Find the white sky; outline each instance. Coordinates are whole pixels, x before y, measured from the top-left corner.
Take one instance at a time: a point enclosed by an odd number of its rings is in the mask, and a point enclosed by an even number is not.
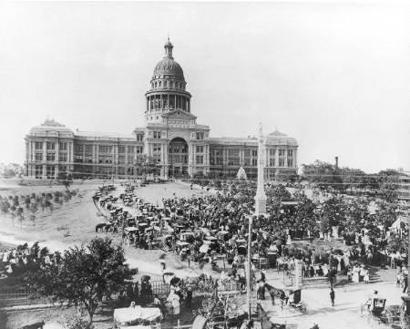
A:
[[[192,112],[198,116],[198,123],[211,125],[211,136],[245,136],[256,133],[258,122],[263,121],[265,133],[278,129],[296,138],[299,143],[299,164],[312,162],[316,159],[333,162],[335,154],[339,156],[341,166],[357,167],[371,172],[386,168],[410,167],[410,6],[387,0],[383,2],[362,1],[302,2],[254,3],[112,3],[94,2],[1,3],[0,9],[0,162],[24,162],[24,137],[31,127],[42,123],[47,116],[53,118],[73,129],[129,133],[137,126],[144,126],[145,97],[155,64],[163,57],[163,45],[169,32],[174,46],[174,56],[184,70],[188,90],[192,93]]]

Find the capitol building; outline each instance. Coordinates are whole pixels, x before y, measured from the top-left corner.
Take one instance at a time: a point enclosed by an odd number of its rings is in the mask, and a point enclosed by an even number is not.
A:
[[[64,125],[53,120],[47,120],[42,124],[31,129],[25,138],[26,148],[26,157],[25,168],[27,177],[42,179],[57,179],[63,174],[69,174],[75,178],[132,178],[148,172],[153,172],[165,178],[190,176],[225,177],[235,177],[242,166],[249,178],[257,177],[258,142],[256,137],[210,137],[210,126],[197,123],[197,119],[191,108],[191,95],[187,89],[187,85],[182,68],[173,58],[173,44],[168,40],[164,46],[165,54],[163,58],[155,67],[148,90],[145,94],[146,101],[145,114],[145,126],[136,128],[130,135],[112,134],[99,134],[72,130]],[[265,167],[265,179],[272,180],[297,173],[297,151],[298,145],[296,140],[276,130],[264,137]]]

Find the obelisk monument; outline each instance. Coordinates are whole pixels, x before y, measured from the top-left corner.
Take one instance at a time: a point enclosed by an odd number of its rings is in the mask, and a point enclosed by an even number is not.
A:
[[[255,215],[257,216],[266,214],[266,205],[267,199],[264,188],[264,179],[265,157],[266,157],[264,143],[265,145],[265,140],[263,134],[262,124],[260,122],[259,126],[258,147],[258,156],[257,165],[258,169],[257,180],[257,189],[255,199]]]

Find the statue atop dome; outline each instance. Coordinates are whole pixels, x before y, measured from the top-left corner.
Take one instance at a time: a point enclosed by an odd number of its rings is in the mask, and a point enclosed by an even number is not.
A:
[[[165,57],[172,59],[173,59],[172,54],[173,45],[170,41],[169,35],[167,41],[164,46],[165,50]]]

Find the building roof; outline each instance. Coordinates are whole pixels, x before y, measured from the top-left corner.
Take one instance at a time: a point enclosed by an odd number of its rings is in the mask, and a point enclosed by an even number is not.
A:
[[[29,135],[38,136],[54,136],[69,137],[73,137],[73,131],[64,125],[58,122],[53,119],[46,119],[41,125],[37,126],[34,127],[30,129]]]
[[[283,145],[294,146],[298,146],[297,140],[295,138],[287,136],[287,135],[275,129],[275,131],[271,133],[266,136],[266,144]]]
[[[228,144],[237,145],[247,145],[245,144],[253,145],[257,145],[258,142],[257,137],[251,136],[247,137],[215,137],[209,138],[209,142],[213,144],[230,145]],[[298,144],[295,138],[287,136],[286,134],[282,133],[277,130],[273,131],[275,132],[269,134],[266,136],[265,145],[275,145],[282,146],[284,145],[297,147]]]
[[[130,139],[135,140],[135,136],[131,134],[122,134],[107,132],[98,132],[82,131],[76,130],[75,133],[75,137],[79,138],[84,137],[82,138],[87,138],[108,139]]]

